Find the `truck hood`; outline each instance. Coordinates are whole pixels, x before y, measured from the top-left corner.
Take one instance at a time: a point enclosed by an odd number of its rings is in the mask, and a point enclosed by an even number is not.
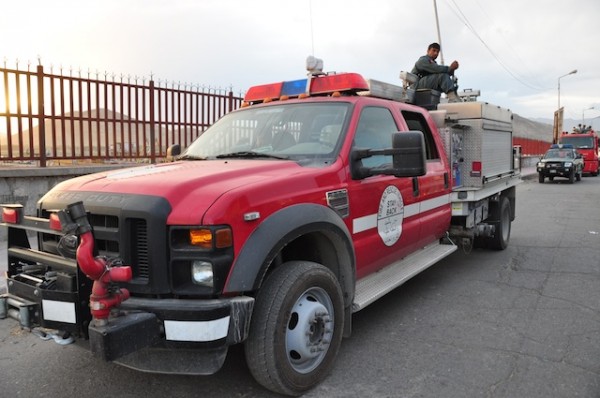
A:
[[[272,160],[228,160],[185,161],[155,165],[150,165],[88,175],[65,181],[58,185],[54,190],[77,192],[77,191],[145,195],[164,197],[170,204],[173,211],[169,219],[175,222],[184,219],[188,222],[200,222],[203,214],[219,197],[231,190],[250,184],[286,177],[307,169],[292,161]]]

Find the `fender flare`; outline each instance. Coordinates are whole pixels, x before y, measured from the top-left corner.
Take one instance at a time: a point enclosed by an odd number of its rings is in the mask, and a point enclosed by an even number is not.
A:
[[[331,270],[339,276],[339,281],[345,296],[346,306],[353,300],[355,283],[355,256],[350,232],[338,214],[330,208],[322,205],[312,204],[297,204],[277,211],[264,220],[251,234],[248,238],[235,261],[224,288],[224,293],[249,291],[254,291],[259,288],[266,273],[269,264],[287,243],[307,233],[316,232],[325,232],[333,237],[332,241],[338,253],[348,253],[347,260],[337,264],[338,269]]]

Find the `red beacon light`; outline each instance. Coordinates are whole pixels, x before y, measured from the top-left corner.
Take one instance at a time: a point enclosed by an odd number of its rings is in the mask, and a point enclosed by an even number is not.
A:
[[[18,224],[21,222],[23,213],[23,205],[4,205],[2,208],[2,221],[6,223],[14,224]]]
[[[53,230],[60,231],[62,231],[62,225],[59,217],[57,212],[54,212],[50,214],[49,219],[49,228]]]
[[[312,95],[338,95],[342,93],[355,93],[369,90],[369,84],[362,76],[356,73],[341,73],[339,74],[322,72],[322,60],[312,57],[308,57],[307,62],[307,70],[309,73],[309,78],[262,85],[251,87],[247,92],[244,98],[245,103],[251,103],[266,102],[278,99],[303,98]]]
[[[360,74],[354,73],[343,73],[341,74],[332,74],[314,78],[311,81],[310,93],[315,95],[320,94],[330,94],[336,92],[352,92],[369,91],[369,85],[365,79]]]

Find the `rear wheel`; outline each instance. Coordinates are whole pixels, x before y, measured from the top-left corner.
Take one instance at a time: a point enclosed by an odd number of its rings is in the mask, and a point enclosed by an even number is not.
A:
[[[245,344],[246,361],[254,378],[265,387],[273,391],[288,395],[299,395],[315,386],[328,375],[337,355],[341,342],[344,320],[344,313],[342,293],[336,277],[329,269],[317,263],[301,261],[286,262],[272,272],[261,288],[257,296],[251,322],[249,336]]]
[[[489,247],[496,250],[504,250],[508,245],[510,237],[511,227],[511,209],[509,200],[505,196],[501,196],[499,202],[491,208],[492,214],[493,224],[495,227],[494,235],[489,240]]]

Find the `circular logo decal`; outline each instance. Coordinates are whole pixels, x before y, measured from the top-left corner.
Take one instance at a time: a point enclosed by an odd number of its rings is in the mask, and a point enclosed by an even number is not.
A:
[[[386,246],[391,246],[399,240],[402,232],[402,225],[404,214],[404,203],[400,191],[394,186],[388,186],[383,193],[380,202],[377,217],[377,224],[378,232],[383,241]]]

